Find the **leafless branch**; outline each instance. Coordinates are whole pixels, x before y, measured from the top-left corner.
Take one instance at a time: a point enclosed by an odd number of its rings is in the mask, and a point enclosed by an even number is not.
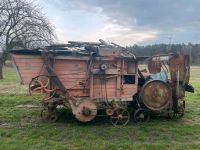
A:
[[[53,28],[46,17],[41,13],[41,9],[33,2],[28,0],[1,0],[0,5],[0,39],[1,37],[0,47],[4,47],[7,51],[18,45],[16,45],[12,43],[22,43],[24,48],[34,48],[40,46],[40,47],[53,42],[53,41],[55,37]]]

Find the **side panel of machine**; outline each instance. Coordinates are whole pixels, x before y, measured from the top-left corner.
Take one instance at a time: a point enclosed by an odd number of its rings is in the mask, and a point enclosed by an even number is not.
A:
[[[70,95],[75,96],[89,96],[89,88],[87,76],[87,61],[85,60],[72,60],[65,58],[67,59],[57,59],[53,67],[58,77],[61,81],[70,94]]]
[[[15,63],[18,73],[20,77],[22,85],[23,84],[29,84],[32,78],[38,75],[39,75],[40,71],[42,70],[43,62],[42,58],[40,56],[28,55],[12,55],[14,63]]]
[[[92,90],[90,94],[91,97],[96,98],[94,99],[100,98],[117,99],[115,98],[121,99],[127,101],[132,100],[132,96],[137,92],[137,63],[132,61],[126,61],[122,59],[115,59],[117,60],[103,61],[95,61],[93,67],[92,72],[93,74],[91,78],[94,78],[90,81],[93,82],[90,86]],[[105,72],[100,69],[99,69],[102,64],[104,65],[105,63],[106,67],[106,68]]]
[[[124,98],[128,98],[132,97],[135,93],[137,93],[138,82],[137,69],[138,67],[137,62],[133,61],[125,60],[124,63],[122,59],[122,74],[121,72],[122,76],[121,93],[121,97]]]

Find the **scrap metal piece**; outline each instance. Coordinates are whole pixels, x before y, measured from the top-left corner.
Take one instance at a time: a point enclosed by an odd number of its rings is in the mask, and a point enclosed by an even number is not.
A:
[[[141,100],[144,105],[151,110],[155,110],[159,111],[165,109],[163,108],[167,108],[172,100],[172,91],[169,85],[166,83],[160,80],[154,80],[146,83],[142,88],[140,95]]]
[[[165,65],[167,65],[164,63],[168,63],[170,58],[174,56],[176,54],[163,54],[161,55],[156,55],[151,57],[148,61],[148,69],[150,73],[154,74],[159,73],[162,69],[163,66],[166,70],[167,72],[168,70]]]
[[[189,56],[187,55],[175,54],[177,55],[175,55],[169,59],[169,67],[171,78],[171,79],[173,82],[177,82],[177,80],[182,83],[187,84],[189,84],[190,70],[189,60]],[[179,73],[179,79],[178,80],[177,78],[177,77]]]
[[[155,74],[160,72],[161,70],[161,68],[162,66],[160,61],[153,61],[153,58],[151,58],[148,63],[148,69],[150,73]]]
[[[67,42],[73,45],[76,46],[91,45],[100,45],[103,43],[95,42],[90,42],[76,41],[69,41]]]

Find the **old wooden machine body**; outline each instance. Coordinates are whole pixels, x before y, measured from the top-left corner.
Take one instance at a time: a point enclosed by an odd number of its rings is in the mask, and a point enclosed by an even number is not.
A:
[[[64,45],[55,45],[49,46],[43,49],[27,50],[17,50],[11,52],[14,64],[15,64],[22,84],[28,84],[30,95],[37,99],[41,100],[44,107],[41,113],[42,119],[53,121],[57,120],[55,112],[59,105],[69,104],[73,114],[80,122],[87,122],[93,120],[98,114],[98,110],[103,110],[110,119],[113,125],[121,124],[126,126],[130,117],[130,109],[134,111],[134,117],[135,121],[147,121],[149,118],[149,111],[168,111],[171,116],[170,111],[175,115],[183,115],[185,106],[185,90],[194,91],[189,84],[189,57],[185,55],[174,54],[165,56],[155,56],[149,59],[149,72],[141,71],[138,67],[138,61],[142,60],[147,57],[136,57],[131,53],[118,45],[114,43],[109,44],[100,39],[100,43],[90,42],[70,42]],[[165,79],[157,77],[164,71],[169,71],[171,76],[170,81],[165,72]],[[168,70],[165,63],[170,66]],[[178,104],[181,98],[181,105]]]

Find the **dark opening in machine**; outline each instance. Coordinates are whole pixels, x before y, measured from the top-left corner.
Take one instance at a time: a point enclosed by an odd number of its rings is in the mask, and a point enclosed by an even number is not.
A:
[[[123,79],[123,83],[126,84],[135,84],[135,76],[133,75],[124,75],[122,81]]]

